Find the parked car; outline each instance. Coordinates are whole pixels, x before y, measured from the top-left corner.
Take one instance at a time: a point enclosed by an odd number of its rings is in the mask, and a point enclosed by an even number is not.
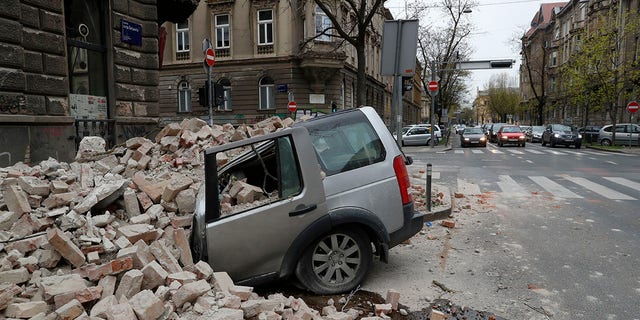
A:
[[[542,146],[544,146],[548,143],[551,147],[555,147],[557,145],[571,146],[572,145],[577,149],[581,148],[582,135],[580,134],[569,126],[561,124],[550,124],[546,126],[546,127],[542,137]]]
[[[627,123],[620,124],[616,124],[615,129],[615,139],[616,145],[633,145],[637,146],[640,145],[640,125]],[[598,135],[599,139],[599,143],[604,146],[608,146],[612,145],[613,140],[613,136],[612,132],[613,126],[611,125],[606,125],[601,128]]]
[[[443,133],[439,125],[436,124],[435,127],[435,136],[438,140],[442,138]],[[411,126],[417,126],[430,128],[432,126],[429,124],[416,124]]]
[[[541,142],[542,140],[542,136],[545,129],[545,127],[543,126],[532,126],[530,135],[528,136],[528,140],[531,142]]]
[[[464,131],[466,127],[466,125],[464,124],[459,124],[455,126],[455,130],[456,134],[462,134]]]
[[[497,133],[499,130],[503,125],[508,125],[505,123],[493,123],[489,129],[489,140],[490,142],[497,143],[498,141],[497,137]]]
[[[477,146],[486,147],[487,138],[483,131],[481,127],[466,127],[460,135],[460,143],[462,147]]]
[[[420,126],[411,126],[407,127],[402,127],[402,146],[409,145],[430,145],[431,138],[431,134],[428,127]],[[396,138],[396,134],[394,132],[393,136]]]
[[[599,140],[599,132],[602,127],[598,126],[588,125],[578,129],[578,132],[582,135],[584,140],[589,143],[596,142],[600,141]]]
[[[504,125],[500,127],[497,133],[498,146],[501,147],[508,144],[515,144],[522,147],[525,147],[526,139],[525,135],[522,131],[519,126],[511,125]]]
[[[373,254],[386,263],[390,256],[388,250],[410,238],[422,229],[424,214],[416,211],[409,191],[410,183],[406,165],[411,163],[410,158],[405,157],[377,112],[370,106],[320,116],[279,131],[210,148],[205,151],[205,179],[197,197],[190,242],[194,259],[206,261],[217,269],[227,271],[237,285],[254,285],[278,279],[296,277],[305,288],[318,294],[332,294],[352,291],[362,282],[373,261]],[[250,192],[237,191],[243,184]],[[235,198],[231,196],[234,191],[238,192]]]

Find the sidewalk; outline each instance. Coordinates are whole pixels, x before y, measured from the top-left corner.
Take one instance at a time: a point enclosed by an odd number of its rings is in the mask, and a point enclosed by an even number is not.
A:
[[[434,183],[432,178],[431,187],[431,199],[432,203],[430,212],[425,209],[424,210],[426,214],[424,221],[432,221],[446,218],[451,214],[452,202],[451,193],[449,187],[441,184]],[[410,178],[411,184],[426,187],[427,174],[424,167],[415,165],[409,165],[407,167]],[[440,145],[432,147],[425,147],[429,150],[421,150],[421,152],[432,152],[434,153],[446,151],[451,149],[451,145]]]

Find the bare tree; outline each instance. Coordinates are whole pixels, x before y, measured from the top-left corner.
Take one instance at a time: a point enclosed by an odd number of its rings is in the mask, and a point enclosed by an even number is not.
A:
[[[499,116],[501,122],[506,122],[507,115],[512,114],[517,114],[520,100],[519,90],[518,89],[516,80],[512,78],[511,79],[507,73],[492,75],[488,88],[488,97],[489,95],[488,107],[491,113]]]
[[[336,1],[328,0],[314,0],[316,4],[320,7],[331,21],[332,25],[330,28],[332,36],[343,39],[355,48],[357,60],[357,78],[356,83],[357,89],[357,96],[356,101],[359,106],[365,104],[366,81],[366,56],[365,52],[367,31],[373,34],[381,35],[381,30],[373,30],[372,21],[376,14],[383,15],[383,0],[359,0],[361,1],[347,0]],[[345,5],[347,17],[343,21],[351,20],[348,24],[343,24],[338,18],[338,11],[340,3]],[[328,29],[322,32],[327,33]]]
[[[445,26],[421,26],[418,37],[419,43],[419,59],[425,66],[422,80],[424,88],[432,78],[426,74],[434,62],[437,71],[436,76],[439,80],[439,89],[436,98],[436,108],[434,116],[440,115],[443,108],[449,108],[453,111],[460,106],[467,89],[464,79],[469,76],[469,72],[455,69],[456,62],[465,60],[471,55],[471,49],[467,41],[473,29],[471,23],[463,16],[473,10],[477,5],[473,0],[443,0],[435,7],[440,9],[442,14],[446,17]],[[414,10],[414,16],[419,17],[428,14],[434,7],[424,7],[422,3],[416,3],[411,6]],[[423,18],[420,20],[428,20]]]

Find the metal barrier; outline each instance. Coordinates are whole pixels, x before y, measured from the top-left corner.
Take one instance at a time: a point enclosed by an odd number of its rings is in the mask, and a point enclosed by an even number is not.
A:
[[[106,148],[110,148],[114,146],[115,140],[114,132],[115,120],[112,119],[108,120],[86,119],[75,119],[76,137],[76,148],[78,148],[79,144],[83,137],[90,136],[100,136],[105,140],[106,144]]]

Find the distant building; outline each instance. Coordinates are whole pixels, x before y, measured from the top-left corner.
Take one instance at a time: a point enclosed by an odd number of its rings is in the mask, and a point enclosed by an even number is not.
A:
[[[160,115],[165,122],[195,116],[208,120],[208,107],[198,104],[198,89],[204,87],[206,77],[202,44],[204,39],[210,39],[215,55],[215,63],[211,70],[213,82],[223,89],[224,102],[215,108],[213,122],[252,123],[273,115],[288,116],[288,101],[296,101],[299,114],[329,113],[333,102],[339,110],[358,107],[356,97],[357,60],[354,48],[336,35],[330,19],[313,0],[298,1],[270,0],[246,1],[208,0],[201,2],[193,15],[183,22],[163,24],[167,34],[160,79]],[[367,79],[365,104],[374,107],[387,123],[391,122],[391,93],[394,79],[380,75],[382,25],[385,19],[392,19],[390,12],[381,7],[373,20],[366,42],[367,58],[365,68]],[[418,122],[420,118],[420,86],[414,86],[413,93],[404,95],[404,122]],[[348,4],[337,1],[333,5],[335,15],[346,25],[353,21]]]

